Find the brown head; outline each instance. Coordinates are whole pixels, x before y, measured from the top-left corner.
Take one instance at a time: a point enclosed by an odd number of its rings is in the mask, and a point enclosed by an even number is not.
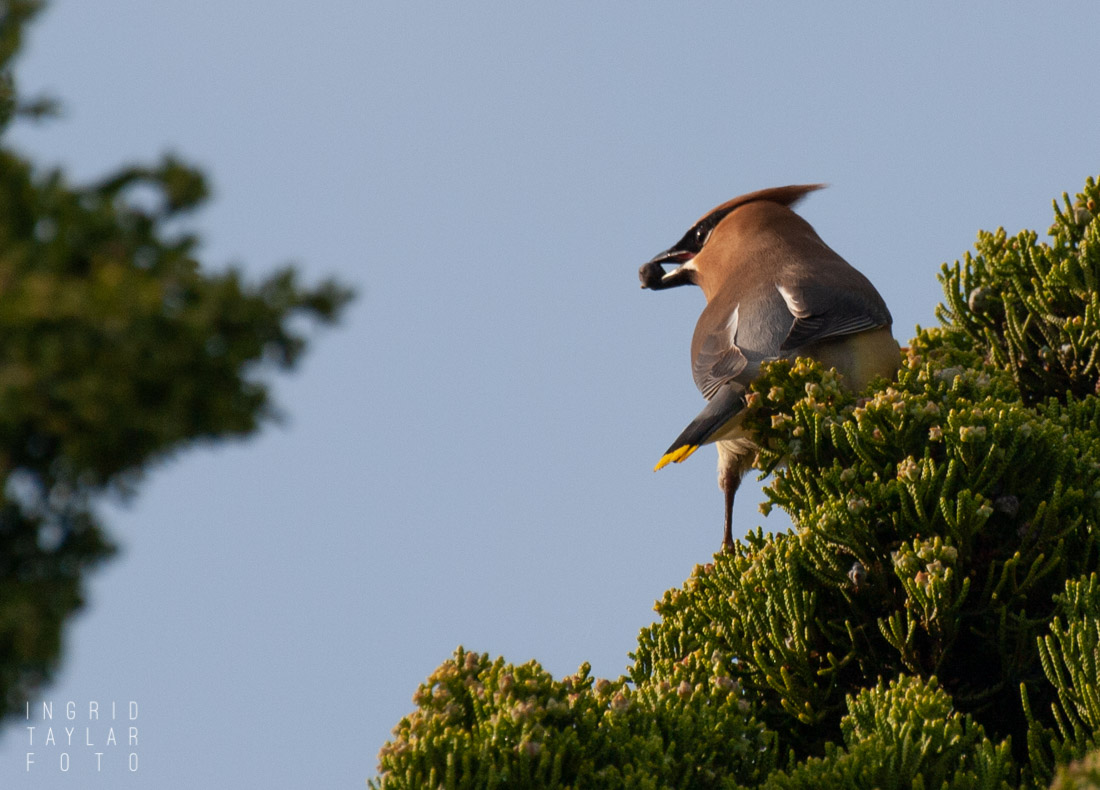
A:
[[[742,195],[718,206],[699,219],[676,244],[656,256],[639,269],[642,288],[657,290],[692,284],[700,286],[709,301],[730,277],[730,268],[742,262],[752,262],[760,266],[768,266],[769,248],[774,248],[777,242],[790,243],[809,236],[817,240],[814,230],[789,208],[810,192],[823,188],[824,183],[771,188]],[[664,264],[677,264],[677,268],[665,273]]]

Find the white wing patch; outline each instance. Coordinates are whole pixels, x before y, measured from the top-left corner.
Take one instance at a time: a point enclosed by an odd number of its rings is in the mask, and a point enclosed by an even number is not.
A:
[[[739,321],[739,303],[734,309],[727,322],[727,330],[729,338],[729,344],[732,348],[737,346],[736,339]]]
[[[805,305],[800,303],[793,292],[782,285],[777,283],[775,287],[783,299],[790,313],[797,318],[805,318],[808,314]]]

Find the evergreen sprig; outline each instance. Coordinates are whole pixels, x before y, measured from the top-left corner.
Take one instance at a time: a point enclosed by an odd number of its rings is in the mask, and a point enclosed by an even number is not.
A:
[[[916,787],[939,788],[1009,788],[1014,769],[1007,741],[995,745],[972,718],[954,711],[951,698],[932,677],[927,682],[903,675],[890,683],[881,682],[847,698],[848,713],[841,721],[843,745],[828,743],[823,758],[812,758],[787,771],[774,773],[763,786],[769,790],[830,790],[834,788],[901,788]]]
[[[1055,221],[1049,230],[1050,242],[1039,242],[1036,231],[1023,231],[1010,238],[1001,227],[994,233],[979,232],[975,255],[967,254],[952,266],[944,265],[940,276],[947,302],[936,310],[940,320],[963,331],[975,347],[986,351],[994,365],[1013,373],[1025,402],[1033,404],[1052,396],[1062,398],[1069,394],[1079,398],[1098,393],[1100,385],[1100,216],[1096,210],[1100,199],[1100,185],[1091,176],[1073,201],[1064,193],[1062,206],[1054,201]]]
[[[593,787],[610,788],[736,788],[739,780],[756,784],[774,768],[773,737],[752,716],[738,683],[715,666],[713,672],[701,671],[702,656],[687,656],[680,672],[672,671],[667,678],[633,687],[625,681],[594,680],[585,664],[575,674],[556,681],[534,661],[518,666],[459,649],[419,687],[414,699],[419,709],[402,720],[379,755],[382,777],[371,782],[375,788],[521,788]]]
[[[1026,687],[1023,692],[1030,725],[1028,735],[1029,756],[1037,774],[1049,780],[1056,766],[1081,758],[1100,745],[1100,577],[1094,572],[1087,577],[1068,581],[1064,593],[1056,597],[1060,609],[1049,625],[1049,634],[1039,639],[1039,651],[1044,673],[1058,697],[1049,704],[1053,724],[1045,726],[1041,717],[1032,713]]]

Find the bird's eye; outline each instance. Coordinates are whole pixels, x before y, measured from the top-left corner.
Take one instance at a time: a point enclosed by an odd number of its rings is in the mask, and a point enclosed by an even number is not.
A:
[[[695,229],[695,243],[701,248],[705,242],[709,234],[707,229],[703,226],[700,226]]]

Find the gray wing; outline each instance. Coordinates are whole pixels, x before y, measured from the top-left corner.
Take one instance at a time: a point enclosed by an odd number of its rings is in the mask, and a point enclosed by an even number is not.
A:
[[[844,269],[833,271],[834,276],[827,279],[823,275],[830,272],[819,272],[812,282],[799,283],[797,280],[777,283],[776,288],[795,320],[779,349],[784,354],[831,337],[846,335],[891,325],[892,318],[882,298],[867,279],[844,262]]]
[[[695,383],[706,399],[710,400],[723,385],[735,379],[748,365],[748,361],[735,342],[737,311],[733,313],[734,325],[733,331],[723,328],[707,333],[693,357],[692,367]]]
[[[770,287],[742,299],[734,305],[732,312],[720,313],[709,305],[700,318],[693,341],[693,374],[696,385],[707,399],[711,399],[720,388],[731,382],[737,382],[745,388],[755,375],[762,361],[780,356],[782,340],[788,335],[795,320],[778,291]]]

